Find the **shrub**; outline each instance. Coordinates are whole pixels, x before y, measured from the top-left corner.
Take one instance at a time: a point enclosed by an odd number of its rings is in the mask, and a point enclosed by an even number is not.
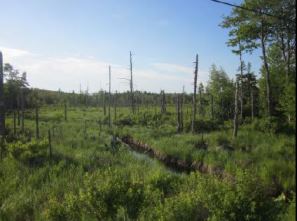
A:
[[[196,120],[195,123],[194,131],[197,133],[205,133],[213,131],[219,129],[219,125],[221,125],[217,122],[212,120],[198,119],[200,120]],[[190,122],[186,125],[187,131],[189,131],[191,130],[191,122]]]
[[[9,143],[7,146],[8,151],[10,155],[14,158],[23,162],[32,164],[32,163],[36,164],[37,163],[46,157],[47,153],[48,144],[46,140],[39,141],[35,140],[32,140],[32,141],[25,143],[20,142],[20,141],[13,143]]]
[[[274,117],[269,117],[271,118],[267,118],[255,119],[252,124],[252,129],[259,131],[273,134],[276,133],[280,133],[293,134],[295,131],[294,125],[288,123],[287,120]]]
[[[134,125],[135,122],[131,119],[133,118],[128,117],[124,117],[120,119],[118,119],[117,124],[119,126],[130,126]]]

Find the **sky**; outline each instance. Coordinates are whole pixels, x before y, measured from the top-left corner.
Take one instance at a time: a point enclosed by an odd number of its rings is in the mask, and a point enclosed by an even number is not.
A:
[[[228,31],[219,27],[223,17],[231,12],[231,8],[208,0],[43,0],[0,0],[1,9],[0,18],[0,49],[3,53],[4,63],[9,63],[22,72],[26,71],[28,80],[31,87],[70,92],[88,89],[90,93],[108,89],[108,66],[111,65],[112,91],[126,91],[130,88],[128,83],[129,73],[129,52],[132,51],[134,82],[136,90],[158,92],[163,89],[167,92],[181,92],[184,85],[186,92],[193,91],[193,77],[195,54],[199,54],[199,62],[198,83],[207,84],[210,66],[214,64],[224,69],[231,79],[236,74],[239,63],[238,57],[231,52],[231,48],[227,47]],[[255,73],[259,72],[261,62],[258,51],[251,55],[245,55],[244,59],[251,62]],[[231,3],[240,4],[241,0],[226,0]]]

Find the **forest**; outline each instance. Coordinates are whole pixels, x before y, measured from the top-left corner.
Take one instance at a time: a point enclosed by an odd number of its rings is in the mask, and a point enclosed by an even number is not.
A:
[[[109,90],[98,89],[96,93],[86,91],[74,92],[54,91],[31,87],[25,70],[19,70],[6,61],[5,53],[0,53],[0,221],[59,220],[203,220],[235,220],[296,220],[296,137],[296,63],[296,0],[244,0],[241,5],[234,6],[231,13],[223,18],[219,26],[229,31],[228,47],[238,58],[238,69],[234,79],[218,64],[213,64],[209,70],[209,80],[207,84],[199,83],[199,58],[202,54],[193,55],[193,92],[171,93],[162,90],[158,93],[134,89],[134,78],[137,74],[133,67],[132,53],[126,55],[129,62],[129,87],[126,92],[117,92],[111,81],[112,67],[109,67]],[[257,74],[252,71],[253,64],[244,60],[244,54],[251,54],[256,50],[261,51],[261,68]]]

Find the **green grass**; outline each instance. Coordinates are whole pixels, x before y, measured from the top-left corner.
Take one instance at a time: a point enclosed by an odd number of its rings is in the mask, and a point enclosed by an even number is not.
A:
[[[274,134],[255,131],[248,125],[240,127],[238,137],[233,141],[231,128],[226,124],[204,134],[197,134],[185,133],[176,134],[174,107],[169,107],[166,115],[155,114],[155,108],[146,109],[142,108],[135,116],[130,116],[129,108],[117,108],[117,119],[111,129],[107,125],[107,116],[103,116],[103,110],[98,108],[72,107],[68,108],[68,121],[64,121],[63,111],[62,107],[44,107],[40,109],[40,141],[35,141],[35,118],[34,111],[27,110],[25,119],[26,136],[9,137],[4,157],[0,162],[0,220],[172,220],[281,220],[285,219],[290,220],[295,217],[293,210],[295,203],[295,137],[288,135]],[[112,145],[112,134],[124,135],[128,134],[139,140],[144,141],[163,153],[172,155],[187,161],[202,161],[210,165],[219,166],[236,176],[236,184],[209,175],[176,173],[171,171],[161,163],[142,155],[136,154],[121,144]],[[271,185],[276,183],[282,187],[282,191],[289,195],[293,199],[274,199],[264,194]],[[53,156],[50,160],[47,143],[47,135],[49,128],[52,133],[52,142]],[[10,115],[7,120],[7,126],[12,134],[12,120]],[[189,112],[185,117],[185,124],[189,126],[190,118]],[[207,148],[202,148],[201,144],[206,144]],[[19,126],[16,131],[20,134]]]

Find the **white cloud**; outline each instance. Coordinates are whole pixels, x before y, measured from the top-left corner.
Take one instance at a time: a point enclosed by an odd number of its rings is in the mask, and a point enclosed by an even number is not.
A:
[[[25,50],[0,47],[0,49],[3,53],[4,63],[11,63],[13,66],[21,71],[26,71],[29,83],[33,87],[55,90],[59,89],[70,92],[71,90],[79,91],[80,84],[85,91],[88,85],[90,92],[98,91],[101,87],[106,90],[108,89],[108,66],[111,65],[112,77],[112,91],[125,91],[129,89],[128,81],[121,78],[129,78],[128,64],[115,64],[104,61],[100,61],[92,57],[81,57],[77,56],[67,57],[47,57],[35,54]],[[180,92],[184,84],[188,92],[192,91],[193,72],[193,68],[177,64],[163,63],[152,63],[148,68],[134,68],[134,77],[135,89],[144,91],[149,91],[158,92],[163,89],[168,92]],[[207,83],[208,73],[203,71],[199,71],[199,82]]]
[[[15,49],[3,47],[0,47],[0,48],[2,52],[5,56],[6,59],[11,59],[19,57],[33,55],[33,54],[25,50],[19,49]]]

